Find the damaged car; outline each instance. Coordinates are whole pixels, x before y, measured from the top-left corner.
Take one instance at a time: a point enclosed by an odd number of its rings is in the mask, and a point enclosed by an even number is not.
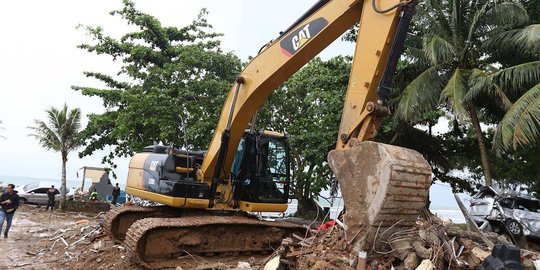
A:
[[[472,218],[482,231],[494,231],[500,234],[505,233],[509,234],[516,239],[520,238],[523,236],[534,238],[540,238],[540,200],[528,194],[521,193],[514,191],[508,191],[498,192],[494,189],[490,187],[484,186],[471,199],[469,212]]]

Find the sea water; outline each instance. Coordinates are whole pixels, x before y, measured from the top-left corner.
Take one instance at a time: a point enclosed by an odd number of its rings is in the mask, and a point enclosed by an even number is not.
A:
[[[51,182],[52,183],[56,185],[60,186],[61,182],[61,178],[55,179],[39,178],[31,177],[9,176],[4,175],[0,175],[0,186],[6,186],[9,184],[14,184],[16,187],[25,185],[31,183],[35,183],[41,181]],[[66,180],[66,184],[68,188],[73,188],[75,189],[81,187],[82,183],[82,179],[80,180]],[[87,183],[84,185],[88,185]]]

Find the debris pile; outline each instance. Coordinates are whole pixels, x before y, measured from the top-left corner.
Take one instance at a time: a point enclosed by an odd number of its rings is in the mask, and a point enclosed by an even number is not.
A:
[[[79,219],[74,222],[64,222],[59,229],[55,230],[51,228],[43,228],[36,230],[25,231],[42,244],[40,244],[32,245],[26,250],[26,255],[32,256],[32,263],[27,262],[14,266],[18,267],[44,261],[52,255],[56,255],[56,261],[66,261],[77,260],[87,252],[91,252],[93,249],[81,249],[78,247],[88,245],[96,239],[105,235],[100,224],[95,221],[102,213],[94,217],[90,217],[93,221],[89,221],[89,217],[79,214]],[[58,213],[54,215],[68,215],[68,213]],[[57,256],[62,254],[65,256]]]
[[[384,231],[377,231],[375,243],[369,251],[353,250],[353,244],[346,237],[344,226],[336,225],[320,231],[309,237],[296,236],[296,243],[286,243],[288,251],[281,255],[281,262],[289,267],[285,269],[306,269],[310,270],[329,269],[414,269],[421,270],[444,269],[479,269],[482,263],[491,253],[492,248],[491,244],[509,244],[505,239],[494,233],[479,234],[463,230],[451,223],[445,222],[435,216],[428,219],[419,219],[416,223],[415,227],[409,230],[391,233]],[[525,250],[521,250],[521,262],[523,269],[536,270],[534,263],[540,261],[540,253]]]

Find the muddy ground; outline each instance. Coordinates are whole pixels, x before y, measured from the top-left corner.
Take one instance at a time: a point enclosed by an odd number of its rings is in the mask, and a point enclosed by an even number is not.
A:
[[[43,208],[30,205],[22,205],[17,211],[8,239],[0,238],[0,269],[119,269],[144,269],[132,263],[124,247],[111,241],[103,232],[101,224],[105,213],[93,214],[70,212],[45,212]],[[372,269],[390,269],[392,265],[397,269],[414,269],[423,261],[432,261],[437,269],[477,269],[482,260],[491,252],[474,233],[464,231],[452,225],[446,226],[439,219],[433,218],[429,220],[418,220],[414,229],[403,232],[408,235],[398,235],[397,240],[390,239],[377,241],[378,244],[390,243],[379,248],[366,259]],[[293,243],[284,244],[272,254],[237,254],[229,256],[217,256],[204,257],[188,254],[170,261],[152,263],[153,269],[195,269],[199,270],[222,269],[263,269],[266,263],[271,263],[279,253],[278,263],[300,269],[318,270],[323,269],[354,269],[353,264],[355,257],[351,257],[351,247],[340,224],[304,237],[295,236]],[[534,270],[533,261],[540,260],[540,252],[522,250],[522,262],[525,270]],[[486,236],[497,243],[500,237],[493,233]],[[456,263],[466,263],[467,266],[456,267]]]
[[[8,239],[0,238],[0,269],[40,269],[143,269],[131,263],[124,247],[111,241],[103,232],[99,225],[103,220],[104,214],[92,214],[69,212],[63,213],[59,211],[46,212],[43,207],[39,208],[32,205],[22,205],[16,212]],[[247,254],[243,256],[231,258],[217,256],[208,258],[203,258],[196,256],[186,256],[174,261],[155,265],[157,269],[177,269],[178,265],[185,269],[233,269],[240,265],[249,265],[253,267],[263,264],[270,254],[261,254],[253,255]]]

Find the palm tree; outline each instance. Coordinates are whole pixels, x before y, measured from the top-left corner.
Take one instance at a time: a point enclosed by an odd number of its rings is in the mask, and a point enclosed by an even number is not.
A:
[[[36,138],[41,146],[49,150],[53,150],[61,153],[62,163],[61,201],[60,203],[61,209],[65,209],[66,191],[66,165],[69,153],[77,148],[81,144],[78,137],[80,126],[80,117],[81,113],[79,108],[68,110],[66,103],[61,110],[53,107],[45,111],[47,115],[47,121],[38,120],[34,120],[34,126],[28,128],[33,131],[29,136]]]
[[[514,104],[506,113],[497,128],[494,141],[494,149],[500,154],[504,152],[514,151],[540,143],[540,61],[531,61],[494,73],[488,79],[500,85],[504,85],[510,94],[518,97]],[[540,24],[535,24],[522,29],[512,30],[500,33],[489,40],[486,45],[490,47],[497,48],[497,53],[505,55],[511,58],[523,58],[523,56],[535,59],[540,59]],[[521,78],[525,75],[530,77],[530,80],[522,81],[513,79],[516,73],[525,73],[516,77]],[[538,67],[532,73],[528,71],[530,65]],[[499,42],[504,41],[505,46],[494,46]]]
[[[500,123],[497,129],[494,141],[495,141],[494,147],[499,153],[504,151],[517,150],[540,143],[540,83],[538,83],[524,94],[520,99],[518,99],[506,114]]]
[[[498,63],[491,55],[491,51],[481,45],[491,37],[509,29],[525,25],[528,21],[527,12],[520,3],[510,0],[429,0],[420,2],[412,32],[413,46],[409,46],[404,57],[418,66],[424,66],[421,72],[405,89],[400,98],[395,114],[396,119],[416,124],[425,113],[441,107],[446,107],[461,124],[470,122],[476,135],[486,185],[493,185],[487,149],[478,114],[479,110],[486,104],[485,96],[505,110],[512,105],[502,88],[488,80],[491,69],[495,70]],[[535,66],[523,66],[520,73],[515,74],[514,81],[528,81]]]

